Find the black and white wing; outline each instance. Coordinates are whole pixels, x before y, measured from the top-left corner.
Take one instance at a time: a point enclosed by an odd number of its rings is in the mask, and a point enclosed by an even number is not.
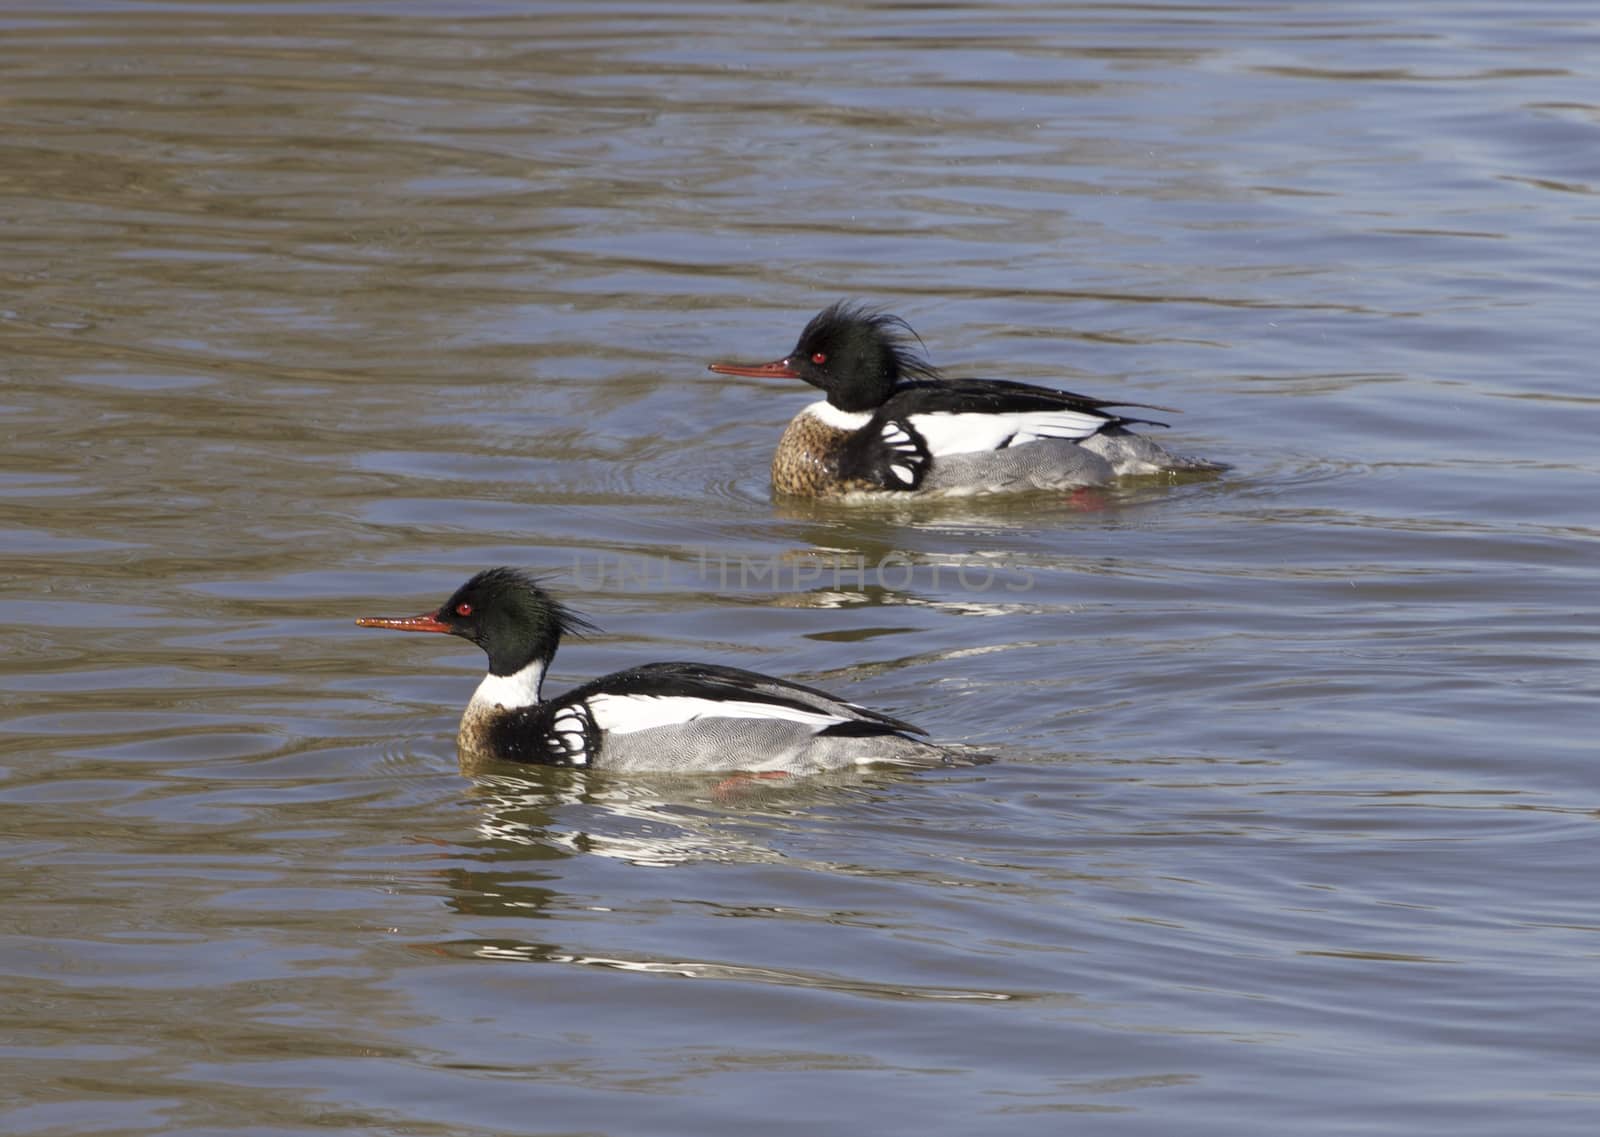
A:
[[[561,696],[560,703],[581,702],[600,730],[624,734],[658,727],[676,726],[702,719],[729,718],[780,720],[808,727],[813,733],[878,734],[927,733],[902,720],[844,701],[818,689],[735,668],[699,663],[670,662],[645,665],[595,680]]]
[[[923,450],[932,458],[950,454],[996,450],[1044,439],[1082,440],[1108,427],[1134,423],[1163,424],[1124,417],[1106,408],[1141,404],[1121,404],[1074,393],[1004,380],[954,379],[905,384],[878,410],[875,420],[894,424],[920,440]]]

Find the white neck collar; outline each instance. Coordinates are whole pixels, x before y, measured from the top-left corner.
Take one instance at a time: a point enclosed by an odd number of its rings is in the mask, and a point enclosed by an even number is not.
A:
[[[812,416],[828,426],[847,431],[854,432],[866,424],[872,417],[871,412],[851,412],[843,411],[824,399],[810,404],[805,408]]]
[[[544,663],[536,660],[510,676],[489,674],[485,676],[472,697],[470,705],[479,706],[491,709],[497,706],[508,710],[537,705],[540,701],[540,692],[544,671]]]

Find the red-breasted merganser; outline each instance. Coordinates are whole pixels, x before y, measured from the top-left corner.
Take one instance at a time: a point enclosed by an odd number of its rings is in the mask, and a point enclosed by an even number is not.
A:
[[[455,634],[480,646],[488,656],[488,672],[469,702],[459,727],[458,744],[464,757],[536,764],[630,771],[804,773],[882,763],[917,766],[968,765],[989,761],[985,756],[961,754],[908,736],[927,733],[908,722],[835,698],[822,690],[743,670],[704,663],[668,662],[645,664],[590,681],[548,701],[541,699],[542,680],[564,634],[592,631],[594,626],[550,596],[531,575],[511,567],[481,571],[458,589],[439,609],[410,618],[357,618],[357,626]]]
[[[772,481],[776,492],[809,497],[838,497],[861,493],[965,494],[1070,489],[1104,484],[1119,476],[1179,470],[1216,471],[1222,466],[1173,454],[1126,426],[1167,424],[1122,416],[1106,408],[1133,407],[1178,413],[1152,404],[1121,403],[1013,381],[945,377],[912,345],[921,341],[903,319],[866,306],[841,301],[823,310],[808,323],[788,357],[766,364],[712,363],[710,371],[739,376],[798,378],[823,390],[827,397],[804,408],[787,426],[772,460]]]

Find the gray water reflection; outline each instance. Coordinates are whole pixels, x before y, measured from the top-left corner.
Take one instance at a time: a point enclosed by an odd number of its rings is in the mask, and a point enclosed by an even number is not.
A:
[[[82,2],[0,12],[8,128],[0,145],[0,635],[0,799],[7,817],[0,957],[0,1074],[8,1133],[748,1133],[752,1124],[891,1133],[1058,1133],[1063,1123],[1141,1133],[1408,1132],[1586,1134],[1593,1128],[1595,595],[1593,240],[1598,20],[1582,5],[971,5],[145,4]],[[535,567],[607,630],[557,657],[558,684],[651,659],[700,657],[818,682],[1003,758],[984,769],[728,794],[456,767],[454,725],[482,664],[477,650],[355,636],[352,615],[435,602],[474,570],[503,562]],[[707,360],[791,339],[806,316],[841,296],[877,301],[911,320],[944,365],[1180,408],[1172,443],[1231,464],[1220,480],[1126,485],[1100,498],[856,510],[769,500],[765,472],[778,431],[812,391],[705,375]]]

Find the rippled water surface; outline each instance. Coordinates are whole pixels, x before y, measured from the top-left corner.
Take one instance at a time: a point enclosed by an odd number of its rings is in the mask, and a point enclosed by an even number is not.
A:
[[[766,4],[15,3],[0,9],[0,317],[3,910],[0,963],[0,1129],[13,1134],[520,1134],[1593,1133],[1599,1104],[1597,852],[1596,223],[1600,221],[1599,17],[1589,3]],[[482,566],[532,566],[606,629],[557,658],[561,684],[653,658],[703,658],[812,681],[1000,756],[987,768],[760,788],[457,768],[453,726],[483,664],[470,644],[357,631],[353,616],[421,612]],[[1179,407],[1169,444],[1232,464],[1217,480],[1126,485],[1099,497],[856,509],[772,501],[765,469],[781,425],[811,396],[797,384],[709,376],[709,359],[778,357],[813,311],[842,296],[878,302],[909,319],[942,365]]]

